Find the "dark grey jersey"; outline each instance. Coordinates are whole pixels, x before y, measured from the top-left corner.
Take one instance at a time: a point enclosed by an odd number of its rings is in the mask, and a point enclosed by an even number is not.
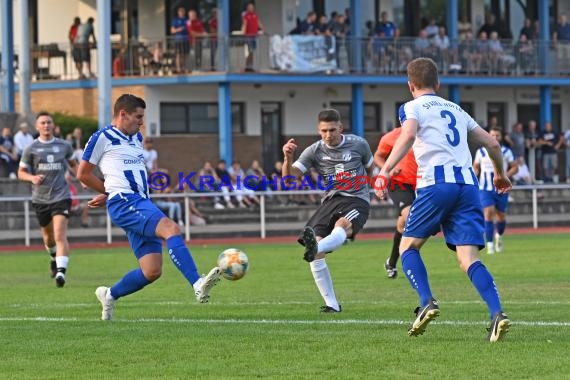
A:
[[[32,186],[32,202],[40,204],[51,204],[62,200],[71,198],[68,185],[65,179],[65,174],[68,168],[68,160],[72,159],[73,151],[72,146],[66,141],[58,138],[54,138],[48,142],[43,142],[37,139],[34,140],[32,144],[25,149],[21,158],[20,165],[26,168],[28,172],[34,175],[43,175],[44,179],[41,184]]]
[[[321,140],[314,143],[303,151],[298,159],[293,165],[305,174],[311,167],[315,168],[319,175],[319,187],[326,189],[322,200],[328,199],[337,193],[347,196],[356,196],[370,203],[369,182],[367,170],[373,163],[373,156],[367,141],[355,135],[343,135],[342,143],[334,147],[329,147]]]

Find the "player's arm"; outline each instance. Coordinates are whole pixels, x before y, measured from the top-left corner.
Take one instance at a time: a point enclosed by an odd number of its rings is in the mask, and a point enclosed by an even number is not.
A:
[[[480,173],[480,169],[481,169],[480,165],[481,159],[481,154],[479,149],[477,149],[477,150],[474,161],[473,162],[473,169],[476,176],[479,177]]]
[[[30,182],[34,185],[39,185],[44,180],[45,176],[43,175],[35,175],[29,172],[29,168],[31,165],[31,146],[28,146],[23,152],[21,160],[19,164],[18,173],[18,179],[22,181]]]
[[[504,193],[510,190],[512,187],[511,183],[504,171],[503,164],[503,158],[500,145],[498,141],[480,127],[477,126],[469,131],[468,139],[477,146],[483,146],[485,147],[494,166],[494,177],[493,182],[498,193]]]
[[[508,178],[512,178],[518,171],[519,168],[516,160],[512,161],[508,164],[507,174],[506,172],[506,174]]]
[[[284,159],[282,167],[282,177],[289,177],[294,176],[292,177],[298,178],[302,176],[303,172],[297,167],[293,166],[294,160],[294,154],[297,148],[296,143],[294,139],[290,139],[283,147]]]
[[[107,198],[107,194],[105,192],[104,182],[92,172],[95,168],[97,166],[85,160],[82,160],[78,167],[76,176],[79,181],[85,186],[100,193],[87,202],[87,206],[91,208],[95,208],[105,206]]]

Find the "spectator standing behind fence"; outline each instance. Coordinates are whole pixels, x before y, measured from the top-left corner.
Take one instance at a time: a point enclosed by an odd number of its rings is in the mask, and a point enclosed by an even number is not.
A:
[[[527,40],[531,41],[535,39],[536,37],[535,31],[532,22],[529,18],[525,18],[524,23],[523,21],[523,26],[520,31],[519,36],[525,35],[527,39]]]
[[[566,183],[570,183],[570,129],[567,129],[563,136],[564,138],[564,143],[566,148],[565,151],[565,173]]]
[[[96,77],[95,76],[92,71],[91,66],[91,53],[90,51],[92,47],[96,47],[97,42],[96,39],[93,26],[94,22],[94,17],[89,17],[86,23],[83,23],[78,26],[75,41],[78,46],[80,50],[81,68],[79,69],[80,75],[80,79],[84,79],[85,77],[83,68],[86,67],[90,78]]]
[[[14,144],[16,153],[18,157],[18,162],[24,150],[24,149],[31,145],[34,139],[30,132],[28,122],[22,122],[19,126],[19,130],[14,136]]]
[[[528,128],[525,137],[526,155],[525,159],[529,166],[534,181],[541,177],[542,174],[540,162],[541,162],[541,152],[538,145],[538,140],[539,134],[538,134],[536,121],[530,120],[528,123]]]
[[[0,137],[0,157],[6,164],[10,179],[16,179],[17,177],[15,171],[16,166],[18,161],[18,156],[15,151],[15,147],[10,128],[5,127],[2,129],[2,133]]]
[[[511,133],[505,135],[505,140],[508,144],[512,151],[515,157],[516,158],[520,157],[524,157],[525,153],[525,136],[523,131],[523,127],[522,123],[518,122],[513,125],[513,129]]]
[[[190,40],[190,45],[194,52],[194,64],[193,69],[202,69],[202,43],[204,38],[208,36],[208,34],[206,31],[202,22],[198,16],[195,10],[191,9],[188,13],[188,18],[186,26]]]
[[[172,20],[170,32],[174,37],[175,62],[176,70],[176,74],[186,70],[186,57],[189,51],[188,30],[186,26],[187,22],[185,15],[185,8],[180,6],[177,10],[177,16]]]
[[[148,173],[152,173],[158,171],[158,155],[157,151],[153,148],[153,140],[147,136],[144,141],[143,156]]]
[[[558,183],[558,176],[557,172],[558,166],[558,151],[563,146],[564,142],[563,136],[553,131],[551,122],[545,122],[543,131],[539,136],[539,145],[541,146],[542,156],[543,180],[546,182],[551,182]]]
[[[75,17],[73,23],[70,27],[68,34],[68,39],[70,44],[72,55],[77,71],[81,76],[82,70],[81,50],[79,44],[76,43],[76,40],[78,28],[81,23],[80,17]]]
[[[250,72],[254,71],[253,65],[254,53],[257,47],[257,36],[264,28],[256,12],[254,3],[251,2],[247,4],[246,10],[242,14],[242,25],[241,29],[242,33],[245,37],[247,49],[245,71]]]
[[[554,30],[552,38],[557,50],[557,57],[559,61],[558,63],[559,65],[564,64],[566,67],[568,63],[568,59],[570,59],[570,24],[568,22],[566,14],[561,14],[558,19],[558,22]]]

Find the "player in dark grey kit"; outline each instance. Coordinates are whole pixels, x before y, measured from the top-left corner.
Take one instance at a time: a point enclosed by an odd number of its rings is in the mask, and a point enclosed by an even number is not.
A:
[[[307,223],[299,239],[299,243],[305,246],[304,260],[308,261],[316,284],[325,302],[320,312],[329,313],[340,312],[342,309],[336,298],[330,273],[325,260],[325,254],[338,248],[349,238],[353,238],[362,229],[368,218],[370,206],[370,196],[369,185],[373,167],[373,156],[366,140],[354,135],[342,135],[343,128],[338,110],[327,109],[320,112],[318,116],[318,131],[322,139],[314,143],[303,151],[297,161],[293,162],[295,152],[297,148],[295,140],[291,139],[283,146],[284,158],[282,173],[284,179],[288,176],[301,177],[312,167],[316,169],[326,189],[323,196],[321,205]]]
[[[51,275],[55,280],[57,287],[63,287],[65,283],[65,274],[69,259],[69,246],[67,238],[67,227],[71,204],[71,195],[65,177],[68,168],[75,175],[77,163],[73,158],[73,148],[67,141],[54,137],[54,130],[55,126],[51,115],[47,113],[39,113],[36,119],[36,128],[40,135],[24,151],[19,165],[18,178],[23,181],[32,182],[32,204],[41,228],[44,244],[51,257],[50,267]]]

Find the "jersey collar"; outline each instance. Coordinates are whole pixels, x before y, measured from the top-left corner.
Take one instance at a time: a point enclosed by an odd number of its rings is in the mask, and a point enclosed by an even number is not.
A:
[[[345,135],[343,134],[341,135],[342,139],[341,141],[338,145],[334,146],[330,146],[323,142],[324,145],[328,148],[332,149],[336,149],[342,147],[342,146],[345,142]]]

